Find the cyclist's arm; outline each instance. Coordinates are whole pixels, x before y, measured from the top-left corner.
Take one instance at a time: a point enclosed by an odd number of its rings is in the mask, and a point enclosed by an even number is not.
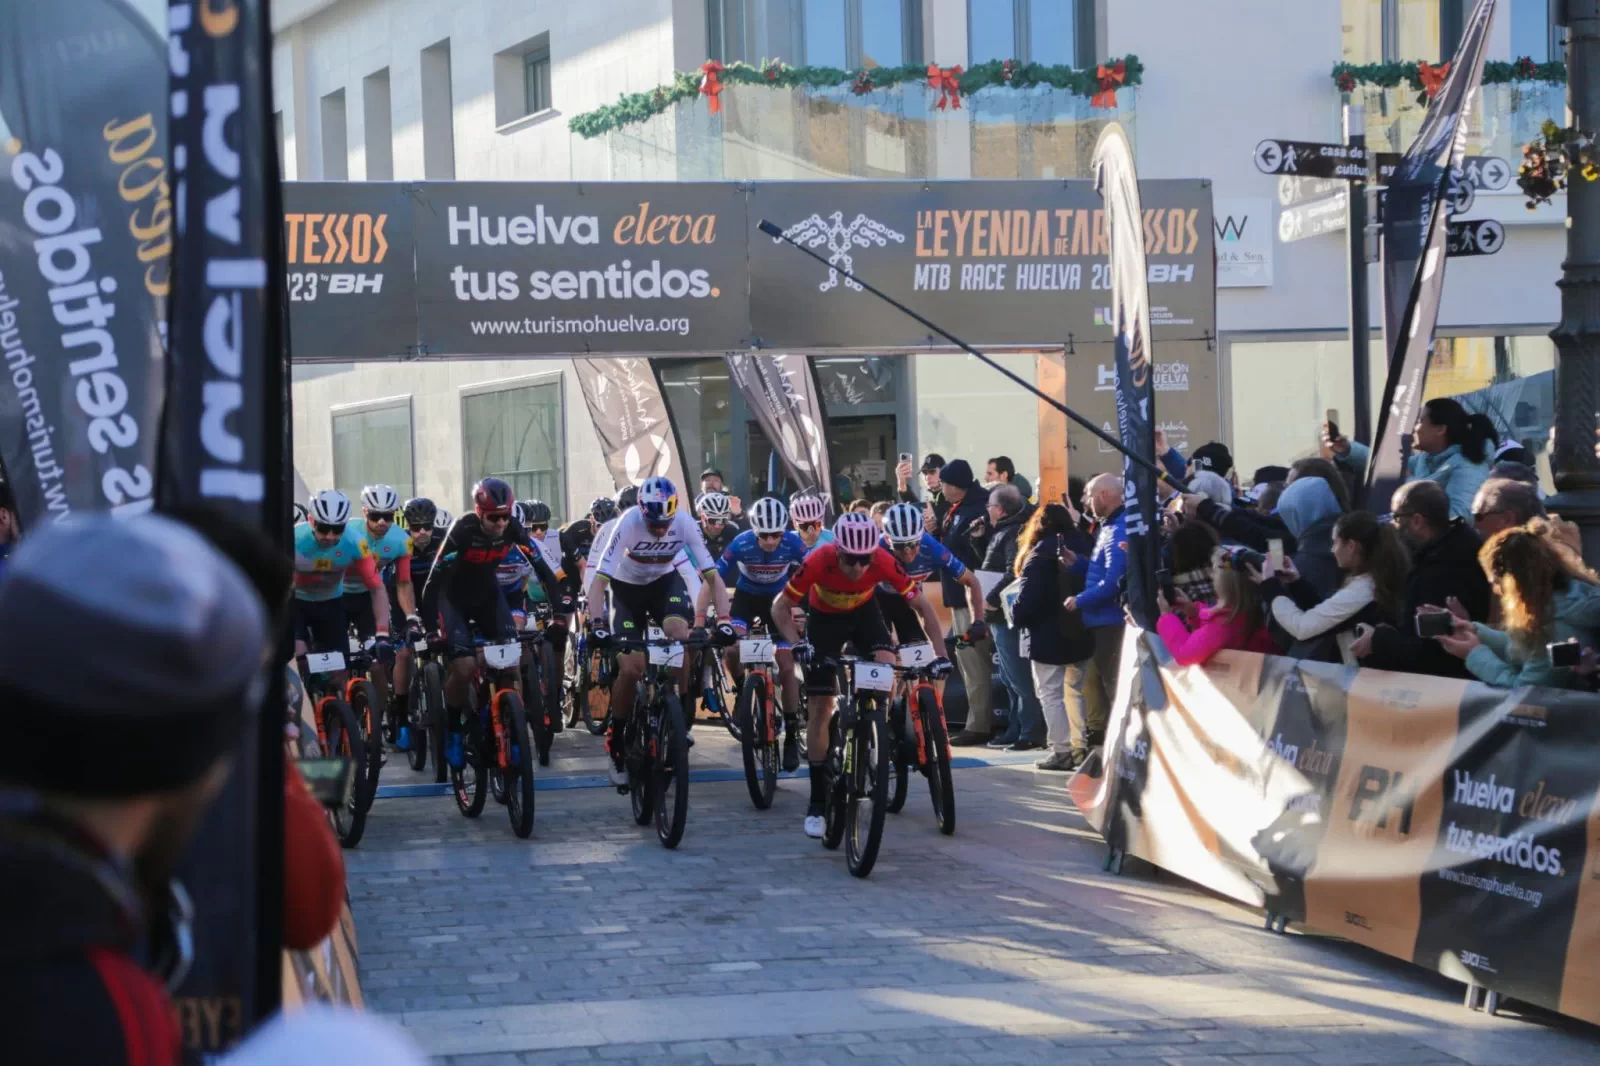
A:
[[[727,587],[715,566],[701,572],[702,586],[700,598],[703,602],[708,592],[714,602],[719,620],[726,622],[730,615],[730,600]]]
[[[368,589],[372,599],[376,632],[387,636],[390,628],[389,622],[390,614],[387,591],[378,572],[375,558],[365,553],[352,567]]]
[[[395,576],[396,597],[403,615],[409,618],[417,615],[416,600],[411,571],[411,555],[409,550],[396,561]]]
[[[959,579],[965,588],[969,609],[974,620],[983,619],[985,612],[984,594],[981,583],[975,571],[966,568]],[[923,599],[928,599],[924,594]]]
[[[595,568],[591,583],[586,591],[586,600],[590,618],[604,618],[605,593],[610,581],[609,576]]]
[[[930,598],[924,593],[919,593],[910,598],[910,603],[916,611],[922,623],[925,635],[934,643],[938,654],[945,655],[942,643],[939,638],[943,631],[943,627]],[[969,600],[972,593],[969,588]]]
[[[552,609],[559,613],[563,595],[559,579],[539,551],[535,548],[529,556],[532,567],[533,574],[544,587],[546,598]]]
[[[711,602],[713,595],[713,589],[709,580],[703,580],[696,598],[695,611],[695,626],[705,626],[707,619],[707,609]],[[728,621],[727,612],[719,613],[719,620]]]
[[[787,587],[783,592],[779,593],[773,602],[771,612],[772,622],[786,642],[792,645],[799,642],[799,633],[793,617],[793,609],[800,604],[791,595],[790,591]]]

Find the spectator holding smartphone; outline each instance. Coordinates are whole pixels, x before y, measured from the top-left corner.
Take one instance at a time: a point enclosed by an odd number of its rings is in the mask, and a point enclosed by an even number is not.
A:
[[[1407,481],[1425,479],[1438,482],[1448,493],[1451,516],[1471,521],[1473,498],[1488,476],[1498,438],[1491,420],[1481,413],[1469,414],[1457,400],[1437,397],[1424,403],[1413,431],[1413,453],[1408,463]],[[1361,443],[1339,439],[1327,441],[1326,448],[1335,462],[1363,476],[1370,458],[1370,449]]]
[[[1177,603],[1169,603],[1164,593],[1158,593],[1162,613],[1157,621],[1157,630],[1176,662],[1183,666],[1202,664],[1218,651],[1231,649],[1274,654],[1278,650],[1265,629],[1261,600],[1257,587],[1246,574],[1247,561],[1254,555],[1245,549],[1217,547],[1213,553],[1212,582],[1217,597],[1214,607],[1197,604],[1180,595]]]

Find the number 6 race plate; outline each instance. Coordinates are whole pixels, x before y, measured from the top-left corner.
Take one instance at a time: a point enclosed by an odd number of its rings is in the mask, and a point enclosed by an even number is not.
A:
[[[856,664],[854,672],[855,688],[866,690],[888,692],[893,689],[894,679],[894,670],[890,664],[860,662]]]
[[[773,641],[766,639],[746,639],[739,642],[739,658],[742,663],[770,663],[774,662],[773,647]]]

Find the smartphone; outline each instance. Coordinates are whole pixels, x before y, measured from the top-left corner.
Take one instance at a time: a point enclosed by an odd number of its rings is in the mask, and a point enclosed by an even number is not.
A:
[[[1162,593],[1169,605],[1174,604],[1176,600],[1176,589],[1173,583],[1170,570],[1164,569],[1157,569],[1155,576],[1158,587]]]
[[[353,780],[353,766],[350,759],[343,757],[300,759],[297,764],[302,776],[315,798],[325,806],[332,808],[342,807],[348,800]]]
[[[1454,625],[1453,616],[1447,611],[1419,611],[1416,615],[1416,629],[1418,637],[1427,638],[1448,635],[1454,631]]]
[[[1273,538],[1268,541],[1269,547],[1268,556],[1275,572],[1281,572],[1284,568],[1285,563],[1284,552],[1284,543],[1282,539]]]
[[[914,457],[912,453],[907,453],[901,452],[898,458],[900,464],[913,464],[914,460]]]
[[[1546,648],[1552,667],[1559,668],[1567,668],[1576,667],[1581,664],[1581,646],[1575,638],[1563,642],[1547,644]]]
[[[1340,440],[1340,435],[1338,427],[1339,419],[1339,413],[1337,409],[1327,409],[1325,412],[1325,421],[1327,424],[1327,432],[1330,440]]]

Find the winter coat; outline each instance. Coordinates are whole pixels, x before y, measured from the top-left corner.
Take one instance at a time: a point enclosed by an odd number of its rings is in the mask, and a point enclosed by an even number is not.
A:
[[[1013,607],[1013,621],[1031,635],[1030,660],[1046,664],[1065,665],[1085,661],[1093,656],[1094,638],[1085,626],[1081,611],[1068,612],[1062,605],[1066,598],[1081,591],[1081,582],[1058,560],[1063,539],[1054,533],[1039,538],[1030,549],[1017,582],[1017,597]]]
[[[1333,554],[1331,542],[1334,525],[1340,516],[1337,499],[1327,482],[1318,477],[1305,477],[1295,481],[1285,489],[1278,502],[1278,513],[1293,538],[1293,549],[1286,542],[1284,551],[1291,554],[1296,571],[1324,597],[1330,596],[1341,586],[1343,575]]]
[[[987,512],[988,490],[977,484],[968,489],[960,504],[953,505],[943,517],[937,537],[966,568],[974,570],[981,569],[988,532]],[[961,581],[950,576],[948,571],[941,571],[941,586],[945,604],[959,607],[965,604],[965,587]],[[972,526],[974,520],[982,520],[976,532]]]
[[[1460,520],[1454,520],[1444,533],[1417,551],[1407,578],[1406,596],[1400,626],[1381,624],[1374,631],[1371,654],[1361,661],[1364,667],[1445,677],[1467,678],[1472,676],[1463,661],[1445,651],[1436,640],[1417,636],[1415,629],[1415,611],[1424,606],[1446,607],[1448,598],[1457,597],[1473,621],[1488,620],[1492,593],[1477,557],[1481,542],[1476,533]]]
[[[1126,550],[1121,546],[1127,540],[1125,511],[1121,508],[1102,523],[1090,557],[1079,556],[1073,570],[1084,580],[1084,591],[1077,596],[1077,609],[1083,616],[1084,624],[1091,628],[1124,624],[1124,617],[1121,602],[1121,581],[1126,572]]]
[[[1029,506],[1025,506],[1015,515],[1004,519],[994,526],[987,544],[982,570],[1001,573],[1002,577],[985,597],[985,621],[992,625],[1005,624],[1006,620],[1001,606],[1000,593],[1016,580],[1014,566],[1016,560],[1018,539],[1024,525],[1034,510]]]
[[[1474,628],[1481,643],[1467,655],[1466,664],[1471,673],[1487,684],[1503,688],[1533,685],[1576,687],[1572,669],[1553,667],[1543,643],[1530,653],[1513,642],[1508,634],[1479,623]],[[1574,580],[1554,595],[1554,622],[1550,639],[1553,644],[1575,638],[1585,647],[1600,648],[1600,587]]]
[[[1316,661],[1356,663],[1348,651],[1357,624],[1376,624],[1380,617],[1374,598],[1375,584],[1370,574],[1354,576],[1331,596],[1319,598],[1311,585],[1302,579],[1287,587],[1275,579],[1262,582],[1262,597],[1268,604],[1274,628],[1273,635],[1288,656]]]
[[[1157,621],[1157,630],[1168,650],[1180,666],[1200,665],[1220,650],[1238,650],[1275,654],[1278,649],[1259,620],[1246,618],[1241,611],[1230,618],[1228,612],[1211,607],[1201,607],[1198,612],[1199,623],[1192,631],[1182,618],[1174,613],[1162,614]]]
[[[1431,454],[1418,452],[1409,458],[1407,481],[1427,479],[1439,483],[1445,490],[1449,498],[1451,517],[1467,520],[1472,518],[1472,505],[1477,492],[1489,474],[1490,462],[1472,463],[1463,456],[1459,445],[1451,445],[1440,452]]]

